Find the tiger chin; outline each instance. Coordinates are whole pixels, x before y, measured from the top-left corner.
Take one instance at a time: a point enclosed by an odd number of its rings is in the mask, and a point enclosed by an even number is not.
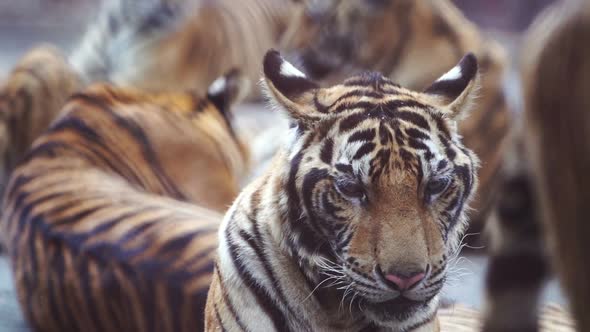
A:
[[[471,53],[422,93],[403,88],[376,72],[355,76],[330,88],[321,88],[288,62],[278,52],[270,50],[264,58],[264,87],[273,107],[287,115],[292,124],[285,146],[276,156],[272,167],[243,191],[228,211],[219,231],[218,257],[206,309],[206,331],[438,331],[436,315],[439,293],[444,284],[448,259],[455,254],[466,222],[467,207],[477,187],[478,158],[463,146],[456,125],[470,109],[478,80],[477,60]]]

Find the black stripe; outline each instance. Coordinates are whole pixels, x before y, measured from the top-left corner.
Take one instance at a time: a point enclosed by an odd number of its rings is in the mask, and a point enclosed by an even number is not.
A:
[[[328,138],[326,139],[325,139],[324,143],[321,148],[320,155],[320,159],[325,163],[329,165],[331,165],[333,156],[333,152],[334,142],[332,138]]]
[[[445,121],[441,116],[433,114],[432,117],[435,121],[438,131],[444,135],[444,136],[447,140],[451,140],[451,134],[448,127],[446,122]]]
[[[376,134],[376,130],[374,128],[371,128],[359,131],[358,131],[351,135],[348,139],[348,143],[351,143],[359,141],[371,141],[375,138]]]
[[[366,114],[362,112],[358,112],[351,115],[350,115],[341,121],[339,127],[339,132],[344,133],[352,129],[356,128],[359,124],[360,123],[368,118]]]
[[[424,140],[429,140],[430,138],[427,133],[424,132],[415,128],[408,128],[404,130],[405,134],[411,138],[419,139]]]
[[[375,149],[376,145],[376,144],[372,142],[370,143],[366,143],[361,146],[357,151],[353,157],[353,160],[357,160],[371,153]]]
[[[429,124],[427,120],[420,114],[416,112],[406,111],[399,111],[395,113],[395,117],[399,119],[410,123],[425,130],[427,132],[431,132],[431,129]]]
[[[243,248],[239,248],[234,242],[233,237],[231,232],[231,228],[228,227],[225,232],[230,256],[231,256],[234,267],[238,273],[244,284],[250,291],[256,300],[257,306],[264,310],[265,313],[272,322],[275,331],[284,331],[287,327],[287,320],[283,313],[277,308],[277,305],[273,299],[250,272],[245,264],[242,260],[239,253],[243,252]]]
[[[382,98],[383,98],[383,93],[374,91],[366,86],[366,89],[358,89],[350,91],[342,95],[335,100],[329,107],[330,108],[334,107],[335,105],[348,98],[355,97],[369,97],[377,99]],[[364,84],[363,87],[365,87]]]
[[[339,104],[335,107],[330,110],[331,113],[339,114],[340,113],[351,110],[359,110],[357,109],[366,110],[364,111],[369,110],[374,108],[379,105],[379,104],[375,102],[365,101],[359,101],[355,102],[343,102]]]
[[[234,306],[229,297],[227,289],[224,283],[217,263],[215,263],[215,268],[216,274],[218,278],[219,283],[220,291],[222,295],[224,303],[240,329],[247,332],[248,330],[241,320],[241,319],[237,314],[235,310]]]
[[[98,310],[94,299],[92,293],[92,288],[90,284],[92,276],[89,275],[89,264],[87,260],[80,259],[76,259],[77,263],[76,264],[76,271],[79,276],[79,285],[81,289],[83,301],[84,305],[88,306],[87,310],[89,318],[93,327],[98,331],[105,330],[105,327],[101,325],[101,320],[98,316]]]
[[[353,174],[353,169],[351,165],[349,164],[348,164],[339,163],[335,165],[335,168],[339,171],[344,173]]]
[[[71,97],[72,100],[80,100],[95,105],[108,114],[116,125],[133,137],[141,149],[142,153],[147,165],[152,169],[153,174],[166,189],[171,198],[183,201],[187,201],[186,197],[176,186],[172,180],[168,177],[157,156],[144,130],[137,124],[119,115],[116,111],[112,110],[106,101],[91,95],[77,94]]]
[[[278,295],[279,300],[287,309],[292,317],[297,317],[295,313],[290,306],[285,295],[282,290],[280,284],[268,259],[263,247],[264,245],[261,234],[258,228],[258,223],[254,221],[253,226],[254,235],[253,236],[242,230],[238,231],[240,236],[254,251],[258,259],[262,264],[267,277],[270,281],[270,283],[273,287],[274,293]],[[285,327],[286,331],[290,331],[289,327]]]
[[[132,167],[123,162],[120,154],[112,150],[112,147],[107,144],[99,133],[93,128],[88,125],[81,119],[70,113],[71,114],[51,126],[47,132],[50,133],[57,133],[61,131],[66,131],[70,130],[75,132],[81,136],[87,143],[84,147],[89,150],[108,167],[113,171],[122,175],[128,180],[136,183],[141,184],[141,180],[137,176]],[[63,143],[64,147],[69,145],[68,150],[79,151],[80,154],[85,154],[70,143]],[[93,145],[100,147],[100,151],[94,148]],[[86,112],[83,109],[81,113]],[[85,158],[90,160],[90,157]],[[47,143],[53,143],[51,141]]]

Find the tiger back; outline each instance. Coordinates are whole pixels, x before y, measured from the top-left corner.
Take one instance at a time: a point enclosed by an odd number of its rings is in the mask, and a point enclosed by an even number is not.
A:
[[[42,45],[27,52],[19,61],[0,87],[0,194],[6,183],[7,179],[11,171],[22,157],[33,142],[57,115],[64,105],[67,97],[80,88],[81,82],[79,78],[60,51],[50,45]]]
[[[20,304],[31,327],[37,331],[191,331],[203,326],[202,315],[212,272],[220,214],[238,193],[238,180],[247,167],[247,150],[232,128],[229,108],[238,94],[235,73],[231,73],[212,85],[207,99],[191,93],[149,93],[103,85],[96,85],[71,97],[58,120],[35,142],[21,164],[12,174],[3,202],[2,235],[10,257]]]

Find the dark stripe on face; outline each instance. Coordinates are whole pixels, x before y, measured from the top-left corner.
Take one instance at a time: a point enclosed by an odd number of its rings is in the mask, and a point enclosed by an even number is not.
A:
[[[438,131],[444,135],[442,136],[448,140],[451,140],[451,135],[448,127],[446,122],[445,121],[442,117],[437,115],[433,115],[432,117],[435,121]]]
[[[416,150],[420,150],[425,151],[431,155],[430,148],[421,141],[416,139],[409,139],[409,141],[408,142],[410,147]],[[429,159],[431,158],[426,158]]]
[[[412,99],[398,99],[389,101],[380,105],[385,112],[392,116],[396,116],[398,111],[402,111],[407,108],[408,109],[417,108],[423,110],[431,109],[430,107],[416,100]]]
[[[357,151],[353,157],[353,160],[357,160],[369,154],[376,148],[376,144],[371,142],[372,143],[366,143],[361,146]]]
[[[331,166],[333,155],[334,142],[332,138],[326,138],[320,152],[320,157],[321,161]]]
[[[408,128],[404,130],[406,135],[412,138],[423,140],[429,140],[430,138],[430,136],[426,133],[422,131],[415,128]]]
[[[439,141],[444,145],[445,149],[445,153],[448,159],[452,161],[454,161],[456,157],[456,153],[453,148],[452,148],[448,139],[441,135],[438,135]]]
[[[358,124],[367,119],[367,115],[361,112],[350,115],[341,121],[339,127],[339,132],[344,133],[353,129],[357,128]]]
[[[374,91],[374,90],[366,88],[368,87],[364,85],[364,89],[359,89],[347,92],[341,96],[335,101],[330,105],[330,108],[344,100],[353,97],[357,98],[364,97],[369,97],[373,98],[378,99],[383,97],[383,93]]]
[[[351,135],[348,139],[348,143],[351,143],[361,141],[371,141],[375,138],[376,134],[376,132],[374,128],[371,128],[359,131],[358,131]]]
[[[303,247],[310,251],[313,251],[321,241],[316,234],[317,234],[311,227],[305,217],[302,217],[301,204],[300,198],[296,183],[297,181],[297,174],[304,154],[300,152],[292,159],[290,169],[288,181],[286,185],[287,189],[288,221],[292,232],[300,235],[298,243],[290,242],[290,249],[294,255],[299,256],[300,249],[299,246]],[[310,139],[304,143],[303,151],[310,145]]]
[[[359,109],[362,110],[368,110],[372,109],[377,105],[375,102],[363,101],[360,101],[356,102],[351,102],[353,103],[345,102],[341,103],[337,106],[334,108],[330,110],[330,113],[338,114],[344,112],[344,111],[355,110]]]
[[[277,304],[264,288],[260,284],[248,269],[247,265],[242,260],[239,253],[244,249],[238,247],[235,243],[232,235],[231,228],[228,227],[225,233],[227,241],[229,253],[232,259],[233,265],[242,281],[244,286],[248,288],[255,299],[257,306],[261,308],[272,322],[275,331],[288,331],[287,320],[283,313],[278,309]],[[255,251],[254,248],[251,249]]]
[[[335,165],[335,168],[339,171],[344,173],[353,174],[353,169],[351,165],[347,164],[346,164],[339,163]]]
[[[393,138],[391,133],[387,126],[382,122],[380,122],[379,127],[379,136],[381,145],[388,145],[389,142],[393,141]]]
[[[408,122],[418,127],[423,129],[427,132],[431,132],[431,129],[429,124],[427,120],[421,115],[419,113],[407,111],[400,111],[395,113],[395,117],[398,119]]]

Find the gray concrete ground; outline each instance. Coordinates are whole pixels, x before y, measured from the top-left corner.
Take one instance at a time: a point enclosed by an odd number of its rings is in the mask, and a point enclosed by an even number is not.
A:
[[[36,28],[24,27],[2,27],[0,22],[0,44],[3,48],[0,52],[0,77],[7,73],[20,55],[39,42],[50,42],[60,46],[65,50],[70,50],[73,40],[79,39],[80,30],[75,28],[69,29],[57,26],[53,27]],[[480,308],[483,301],[483,281],[487,259],[481,254],[470,255],[459,258],[456,264],[456,272],[452,274],[451,279],[443,291],[445,298]],[[283,126],[283,122],[274,115],[263,111],[263,105],[250,105],[237,112],[240,123],[250,133],[263,133],[253,138],[257,146],[264,148],[260,154],[255,157],[259,159],[265,159],[265,154],[272,150],[274,144],[272,131],[265,131],[264,128],[274,127],[276,132],[284,129],[276,127],[277,123]],[[8,263],[5,257],[0,257],[0,332],[23,331],[27,330],[18,306]],[[544,300],[563,304],[564,300],[561,294],[557,283],[553,281],[546,290]],[[259,173],[261,168],[254,171]]]

